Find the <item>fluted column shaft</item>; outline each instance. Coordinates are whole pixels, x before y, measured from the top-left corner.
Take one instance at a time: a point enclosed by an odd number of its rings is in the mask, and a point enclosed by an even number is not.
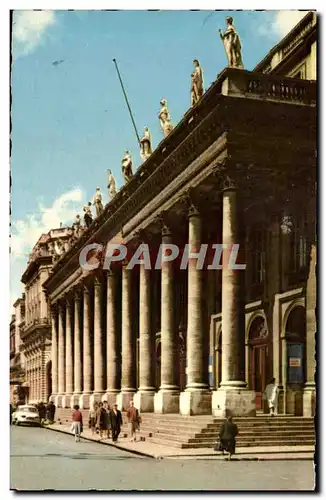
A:
[[[52,340],[51,350],[52,372],[52,394],[55,395],[58,393],[58,343],[57,320],[57,313],[56,309],[52,308],[51,311],[51,318]]]
[[[73,341],[72,318],[72,305],[69,299],[66,302],[66,343],[65,370],[66,374],[65,385],[65,392],[68,394],[72,394],[73,390]]]
[[[65,311],[63,305],[59,303],[58,333],[58,392],[61,396],[65,391]]]
[[[177,380],[177,375],[178,371],[177,366],[177,356],[176,333],[174,318],[173,275],[173,261],[162,262],[161,279],[161,390],[175,390],[179,388]],[[162,244],[172,245],[172,236],[168,229],[164,229],[162,236]]]
[[[104,388],[105,380],[104,365],[103,336],[104,335],[102,323],[102,316],[101,289],[102,289],[100,281],[95,280],[94,287],[94,392],[99,393],[104,392],[105,386]]]
[[[122,270],[122,371],[121,392],[134,392],[136,389],[136,364],[135,341],[133,337],[132,326],[131,290],[131,270],[128,270],[124,264]]]
[[[191,254],[196,254],[200,251],[201,239],[201,218],[197,209],[192,206],[189,211],[189,238],[188,238],[190,258],[188,264],[188,311],[187,334],[187,372],[188,376],[187,385],[187,389],[207,389],[208,386],[204,372],[207,367],[207,360],[205,360],[204,335],[203,308],[202,294],[203,290],[202,269],[197,269],[197,264],[198,260],[195,258],[191,258]]]
[[[151,328],[151,306],[150,302],[151,298],[150,279],[150,270],[145,268],[143,263],[140,267],[139,312],[139,391],[154,391],[153,368],[153,338]]]
[[[106,332],[107,336],[107,392],[118,392],[119,388],[118,369],[117,321],[116,318],[116,275],[110,270],[107,275],[107,313],[106,320],[107,328]]]
[[[242,251],[243,247],[243,241],[241,241],[239,214],[237,203],[237,193],[235,189],[233,189],[223,191],[223,217],[222,236],[223,244],[228,245],[228,252],[223,251],[222,270],[222,379],[221,386],[245,386],[245,322],[244,299],[244,271],[237,269],[229,269],[229,258],[231,249],[234,244],[239,244]]]
[[[82,351],[81,346],[82,336],[81,313],[81,299],[80,295],[76,292],[74,300],[74,393],[81,393],[82,389]]]
[[[90,393],[92,388],[92,365],[91,342],[91,324],[90,326],[91,318],[91,313],[90,294],[88,289],[84,286],[83,301],[83,393]]]

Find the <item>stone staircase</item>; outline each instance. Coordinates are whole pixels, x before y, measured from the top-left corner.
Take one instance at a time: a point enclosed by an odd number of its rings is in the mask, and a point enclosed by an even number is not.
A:
[[[183,416],[175,414],[165,414],[143,413],[142,418],[141,429],[137,435],[148,442],[179,448],[212,448],[216,442],[222,420],[211,416]],[[282,415],[271,417],[259,413],[256,417],[244,417],[234,418],[234,422],[238,425],[239,432],[237,442],[237,447],[276,446],[315,445],[315,437],[314,419],[310,417],[297,417],[289,415]],[[69,423],[71,419],[71,410],[58,408],[56,412],[56,422],[60,419],[63,424]],[[122,436],[128,433],[125,414],[123,414]],[[85,427],[88,422],[88,410],[82,410]]]

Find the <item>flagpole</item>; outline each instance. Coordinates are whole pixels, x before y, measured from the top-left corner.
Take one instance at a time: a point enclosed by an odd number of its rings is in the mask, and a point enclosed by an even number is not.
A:
[[[136,126],[131,109],[124,87],[120,73],[118,67],[116,59],[113,59],[117,72],[118,76],[122,89],[126,102],[130,115],[133,125],[137,138],[139,145],[140,143],[140,139]]]

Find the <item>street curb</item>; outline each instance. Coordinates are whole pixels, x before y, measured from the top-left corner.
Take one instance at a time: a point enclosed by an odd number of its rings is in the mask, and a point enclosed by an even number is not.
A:
[[[227,458],[222,458],[217,455],[213,454],[209,454],[203,455],[199,454],[195,455],[163,455],[165,456],[156,455],[136,450],[132,450],[123,446],[115,444],[111,442],[105,442],[86,437],[81,436],[81,439],[103,445],[105,445],[141,456],[154,459],[176,459],[185,459],[190,460],[195,459],[208,460],[206,459],[212,460],[212,458],[219,461],[228,461]],[[293,456],[289,457],[272,457],[268,456],[269,452],[265,452],[266,457],[234,457],[230,462],[241,461],[290,461],[314,461],[313,457],[309,458],[303,457],[297,457]],[[56,429],[46,426],[42,428],[56,432],[63,433],[72,436],[71,432],[61,429]]]
[[[82,436],[81,435],[81,439],[83,439],[87,441],[98,443],[98,444],[110,446],[125,451],[136,454],[137,455],[143,456],[151,458],[161,458],[154,455],[136,450],[131,450],[120,445],[117,445],[111,442],[105,442],[86,437]],[[42,428],[56,432],[63,433],[72,436],[72,434],[68,431],[59,429],[55,429],[50,427],[45,426]]]

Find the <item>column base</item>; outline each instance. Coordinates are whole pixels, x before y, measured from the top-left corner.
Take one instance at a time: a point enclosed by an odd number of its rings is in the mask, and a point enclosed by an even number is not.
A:
[[[71,408],[72,408],[76,405],[80,405],[80,397],[82,393],[80,392],[76,393],[73,393],[71,397]]]
[[[207,390],[186,390],[180,394],[180,414],[189,416],[196,415],[212,415],[212,393]]]
[[[224,418],[228,416],[256,416],[256,395],[255,391],[242,388],[230,387],[222,387],[212,393],[212,415],[217,417]]]
[[[154,412],[154,400],[155,392],[154,390],[152,391],[139,391],[135,394],[134,399],[134,406],[141,412]]]
[[[157,392],[154,397],[154,412],[163,414],[166,413],[179,413],[179,396],[180,394],[178,390],[164,390],[164,389]]]
[[[80,396],[79,403],[80,409],[89,409],[90,407],[90,401],[91,393],[82,393]]]
[[[115,404],[117,403],[117,397],[119,393],[118,389],[116,392],[111,392],[109,391],[102,395],[102,402],[104,401],[108,402],[109,406],[111,407]]]
[[[70,394],[64,394],[62,398],[62,408],[72,408],[71,403],[72,397],[72,393],[68,393]]]
[[[314,417],[315,415],[316,401],[316,390],[314,385],[308,385],[304,388],[303,395],[303,416],[308,417]]]
[[[102,392],[93,392],[90,397],[90,406],[92,407],[94,404],[95,403],[101,402],[104,394],[104,391],[100,391]]]
[[[130,401],[133,401],[135,394],[135,392],[131,392],[125,391],[127,392],[122,391],[117,395],[116,402],[120,411],[126,411],[129,407],[129,405]]]

